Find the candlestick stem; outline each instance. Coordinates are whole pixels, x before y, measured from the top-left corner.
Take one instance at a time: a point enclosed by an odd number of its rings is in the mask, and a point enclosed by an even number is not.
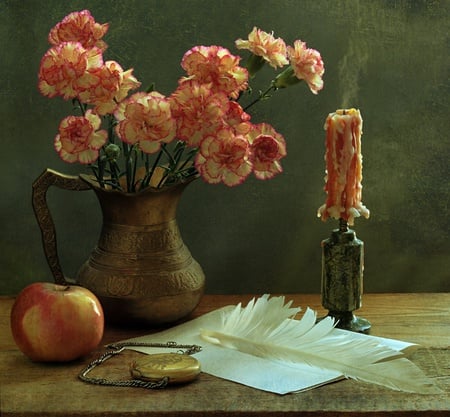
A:
[[[347,232],[349,230],[348,227],[348,223],[345,219],[341,218],[339,220],[339,231],[342,232]]]
[[[346,220],[339,218],[339,229],[333,230],[330,238],[322,241],[322,305],[329,311],[328,315],[334,318],[337,322],[337,327],[348,330],[365,333],[369,332],[371,326],[367,320],[356,316],[352,313],[361,307],[362,303],[363,271],[364,267],[363,252],[363,242],[357,238],[354,230],[349,229]]]

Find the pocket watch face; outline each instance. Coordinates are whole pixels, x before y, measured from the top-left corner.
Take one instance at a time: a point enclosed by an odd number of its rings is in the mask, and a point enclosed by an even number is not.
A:
[[[158,381],[165,377],[169,379],[168,384],[189,382],[195,379],[201,371],[200,363],[197,359],[189,355],[174,353],[149,354],[140,359],[134,361],[130,366],[130,371],[133,378],[148,381]]]

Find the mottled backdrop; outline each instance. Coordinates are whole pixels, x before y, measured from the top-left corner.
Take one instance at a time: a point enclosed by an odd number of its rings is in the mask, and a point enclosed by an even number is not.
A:
[[[255,25],[285,39],[289,44],[299,38],[321,52],[326,66],[324,91],[314,97],[304,84],[278,92],[272,100],[260,104],[253,113],[254,121],[267,120],[286,136],[289,154],[284,160],[284,173],[271,181],[263,182],[252,179],[234,189],[204,184],[200,180],[190,186],[183,198],[179,212],[179,223],[185,241],[207,274],[207,291],[211,293],[320,292],[321,251],[320,243],[337,225],[332,221],[324,223],[316,218],[316,210],[324,201],[323,184],[324,122],[327,114],[341,107],[359,107],[364,119],[363,151],[364,157],[363,201],[371,211],[371,219],[357,219],[355,229],[366,248],[365,292],[450,291],[449,226],[449,41],[448,37],[449,1],[393,0],[358,1],[290,0],[128,0],[120,1],[0,0],[0,124],[1,128],[0,265],[0,294],[13,294],[32,281],[51,279],[42,249],[40,233],[31,208],[31,183],[47,166],[68,173],[78,173],[81,167],[63,164],[54,152],[52,142],[60,119],[70,113],[71,105],[59,99],[48,100],[38,93],[36,84],[39,62],[48,47],[46,38],[50,28],[71,11],[88,8],[99,22],[109,22],[107,58],[118,60],[125,68],[134,67],[136,76],[146,85],[154,81],[159,92],[170,94],[182,72],[179,63],[184,52],[195,45],[219,44],[234,50],[234,39],[246,36]],[[49,201],[57,227],[61,262],[67,275],[73,276],[96,242],[101,218],[95,199],[91,192],[75,193],[56,189],[49,192]],[[273,73],[268,69],[261,75],[268,81]]]

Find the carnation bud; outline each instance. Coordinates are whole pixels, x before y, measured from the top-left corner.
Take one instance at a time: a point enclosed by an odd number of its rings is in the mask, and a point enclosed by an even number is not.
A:
[[[118,145],[114,144],[110,143],[112,144],[108,144],[105,148],[105,152],[108,159],[108,160],[113,161],[118,159],[120,155],[120,148]]]

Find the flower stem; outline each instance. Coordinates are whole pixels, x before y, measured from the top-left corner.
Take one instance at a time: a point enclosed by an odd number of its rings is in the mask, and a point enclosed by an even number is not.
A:
[[[114,122],[115,120],[113,115],[109,115],[108,122],[108,133],[109,143],[113,143],[115,142],[114,133]]]
[[[174,161],[174,165],[178,165],[178,164],[180,161],[186,147],[186,143],[183,141],[178,141],[175,147],[174,152],[173,159]]]
[[[98,171],[99,171],[98,168],[100,167],[90,164],[89,166],[91,169],[98,183],[101,188],[105,188],[105,185],[103,179],[100,175]]]
[[[136,188],[135,183],[137,167],[137,158],[138,160],[137,153],[137,149],[133,145],[132,152],[134,155],[134,160],[132,160],[133,164],[132,179],[132,191],[135,192]]]
[[[164,154],[168,157],[169,161],[169,163],[168,167],[165,167],[165,172],[158,183],[156,188],[160,188],[163,184],[171,172],[173,172],[176,165],[176,161],[173,156],[169,151],[166,144],[164,144],[166,143],[162,144],[160,154]]]
[[[87,105],[82,103],[79,98],[74,98],[72,101],[72,102],[75,107],[75,108],[79,108],[82,115],[83,116],[85,116],[86,111],[87,107]]]
[[[188,152],[187,157],[179,167],[178,171],[182,172],[186,166],[192,159],[197,153],[198,149],[199,148],[194,148],[196,149],[192,149]],[[186,168],[189,169],[190,167]]]
[[[260,92],[259,96],[246,106],[242,109],[245,111],[260,101],[269,98],[272,91],[276,91],[277,89],[272,82],[270,86],[263,92]]]
[[[172,166],[176,165],[176,161],[172,155],[167,148],[167,146],[164,142],[161,147],[161,151],[168,157],[170,166]]]
[[[147,170],[146,176],[144,179],[143,184],[143,188],[148,186],[150,182],[155,170],[158,165],[163,153],[164,152],[160,151],[155,159],[150,171]]]
[[[109,161],[109,163],[111,174],[111,183],[116,185],[115,186],[114,188],[121,188],[118,179],[118,173],[120,170],[115,160],[111,161]]]
[[[126,178],[127,186],[127,192],[133,192],[134,179],[133,172],[133,161],[132,154],[131,150],[132,150],[128,144],[124,142],[123,144],[123,148],[125,159]]]

